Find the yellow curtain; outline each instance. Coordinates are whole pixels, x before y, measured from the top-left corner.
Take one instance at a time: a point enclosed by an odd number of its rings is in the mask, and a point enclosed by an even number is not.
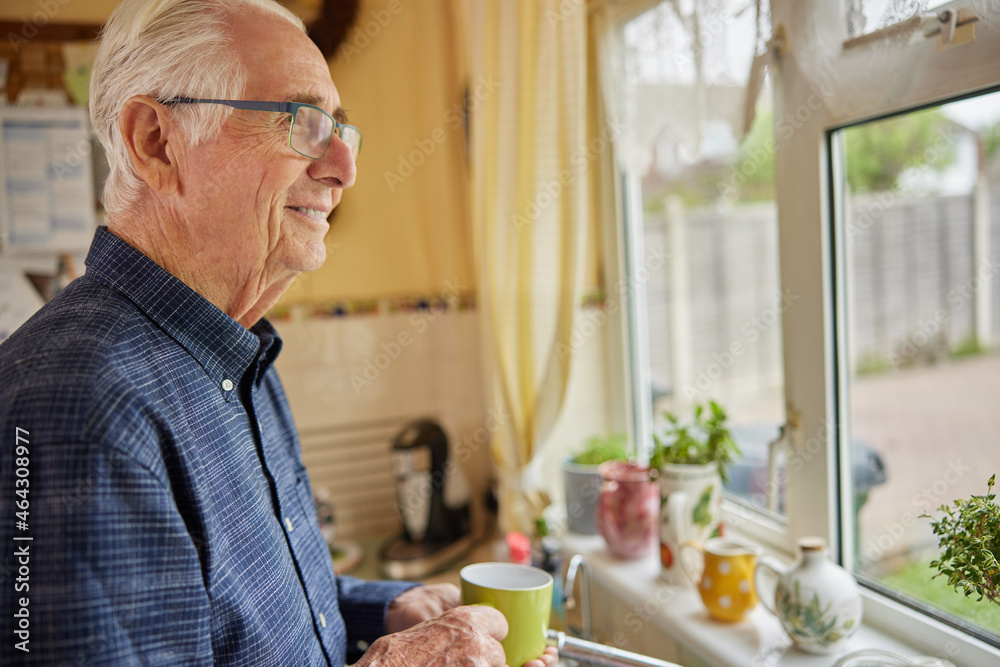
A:
[[[472,98],[472,200],[478,296],[483,327],[484,359],[493,405],[504,416],[490,446],[500,474],[500,528],[530,531],[534,511],[524,502],[523,471],[545,446],[564,401],[572,358],[571,333],[580,291],[589,213],[588,177],[595,156],[589,154],[587,135],[587,5],[556,0],[475,0],[471,5],[473,79],[489,81],[488,94]]]

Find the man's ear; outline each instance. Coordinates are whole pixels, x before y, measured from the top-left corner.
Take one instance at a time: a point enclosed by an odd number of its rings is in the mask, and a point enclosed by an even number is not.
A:
[[[177,192],[179,183],[178,166],[175,159],[178,154],[176,147],[172,145],[168,147],[168,142],[177,141],[177,134],[172,132],[173,122],[169,115],[167,108],[150,97],[139,95],[126,100],[119,117],[119,129],[135,170],[139,176],[153,191],[162,196],[171,196]]]

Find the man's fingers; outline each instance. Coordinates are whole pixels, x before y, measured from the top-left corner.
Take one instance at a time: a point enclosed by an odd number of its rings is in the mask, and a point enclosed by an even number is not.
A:
[[[474,627],[482,630],[498,641],[506,637],[509,627],[506,619],[502,613],[491,607],[483,605],[467,605],[458,607],[450,611],[467,616],[465,620]]]
[[[552,646],[547,646],[543,655],[536,659],[530,661],[523,666],[525,667],[550,667],[558,662],[558,651],[556,647]]]
[[[453,608],[461,604],[461,591],[456,585],[449,583],[443,583],[439,584],[434,584],[426,586],[427,590],[432,592],[442,602],[442,610]]]

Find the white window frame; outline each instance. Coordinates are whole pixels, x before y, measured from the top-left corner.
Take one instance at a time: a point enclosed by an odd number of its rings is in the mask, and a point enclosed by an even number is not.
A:
[[[837,366],[837,359],[846,359],[843,302],[835,297],[844,290],[842,271],[835,264],[834,250],[839,242],[835,224],[828,138],[832,130],[876,117],[928,105],[1000,86],[1000,34],[979,28],[973,43],[935,53],[933,38],[917,40],[906,47],[902,59],[914,64],[908,86],[896,86],[892,99],[863,116],[837,116],[824,106],[809,105],[814,85],[800,74],[795,52],[795,34],[788,34],[789,47],[771,71],[775,89],[775,120],[804,106],[811,112],[788,139],[778,143],[775,153],[781,290],[791,289],[801,298],[782,315],[786,408],[798,417],[801,470],[786,479],[786,514],[784,523],[727,504],[727,519],[753,538],[791,555],[796,537],[819,534],[827,539],[840,562],[850,568],[853,549],[853,513],[840,498],[852,498],[850,448],[843,445],[851,427],[846,421],[846,370]],[[1000,650],[874,591],[865,588],[865,622],[961,664],[1000,664]],[[846,34],[841,3],[827,0],[771,0],[787,12],[828,11],[822,25]],[[618,222],[618,241],[626,239],[623,224],[642,218],[638,179],[624,173]],[[635,294],[630,304],[629,321],[632,332],[625,340],[638,349],[625,350],[625,359],[643,360],[646,348],[642,294]],[[619,30],[631,19],[659,2],[655,0],[611,1],[620,12]],[[649,387],[640,368],[633,366],[630,376],[635,407],[641,408],[650,402]],[[638,408],[633,421],[641,443],[650,438],[648,416]],[[871,48],[878,35],[860,40],[846,48]],[[637,247],[630,247],[625,254],[635,260]],[[970,4],[959,0],[947,6],[954,8]],[[839,422],[847,428],[830,428]]]

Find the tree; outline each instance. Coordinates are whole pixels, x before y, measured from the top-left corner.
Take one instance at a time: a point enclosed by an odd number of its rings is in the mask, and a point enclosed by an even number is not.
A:
[[[940,173],[956,161],[956,126],[938,107],[843,129],[846,152],[846,178],[852,192],[880,192],[898,189],[900,176],[909,169],[928,168]],[[781,132],[775,137],[775,119],[772,109],[763,109],[758,113],[750,130],[745,137],[734,160],[708,160],[690,167],[685,174],[672,179],[651,198],[658,200],[667,192],[681,196],[687,206],[696,206],[711,201],[725,200],[730,202],[773,201],[775,196],[774,175],[774,148],[788,138]],[[983,132],[987,155],[1000,151],[1000,123]]]
[[[900,176],[904,171],[914,168],[928,168],[941,172],[954,162],[956,154],[954,132],[949,132],[954,126],[939,108],[933,108],[845,129],[846,167],[848,184],[853,192],[880,192],[898,189]]]

